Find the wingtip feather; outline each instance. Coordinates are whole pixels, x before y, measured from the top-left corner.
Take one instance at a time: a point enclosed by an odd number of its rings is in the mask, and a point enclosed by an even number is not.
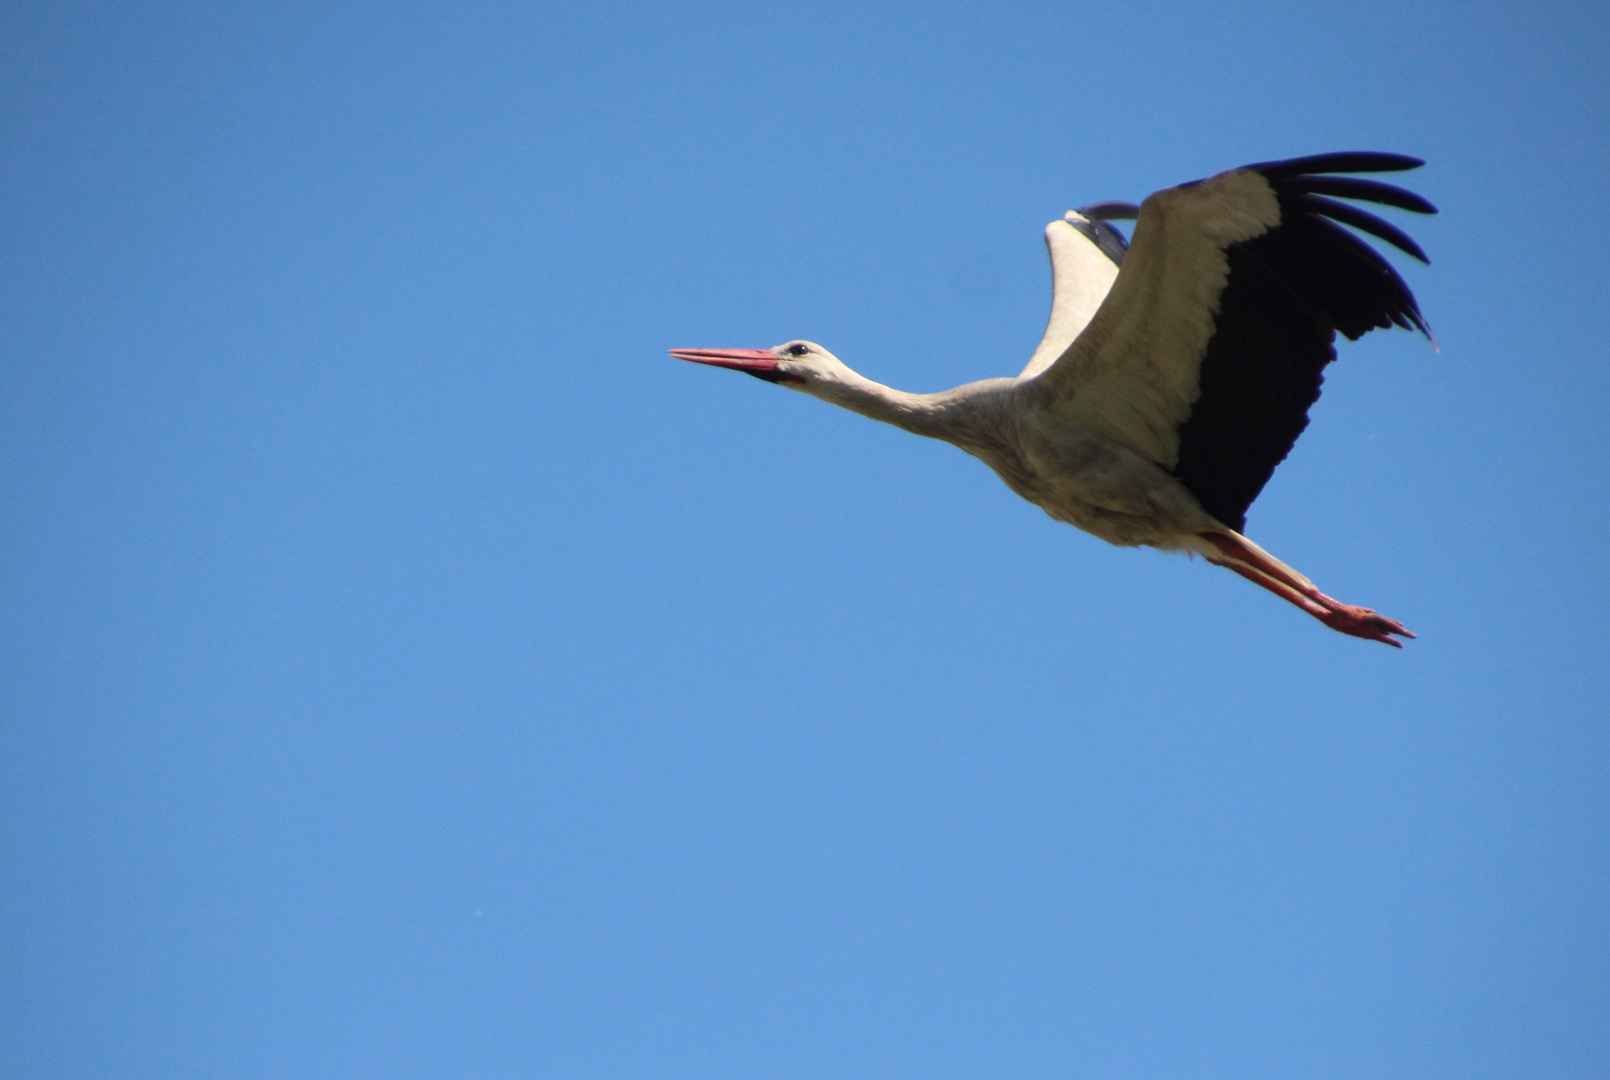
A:
[[[1281,179],[1302,175],[1333,173],[1385,172],[1407,171],[1418,168],[1425,164],[1423,159],[1401,154],[1369,151],[1356,151],[1325,154],[1255,164],[1247,167],[1271,180]]]

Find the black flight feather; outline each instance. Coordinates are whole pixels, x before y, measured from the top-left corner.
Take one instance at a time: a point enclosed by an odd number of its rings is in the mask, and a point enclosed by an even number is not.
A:
[[[1341,152],[1256,164],[1245,167],[1262,174],[1271,181],[1304,174],[1408,171],[1424,165],[1423,160],[1405,155],[1376,152]]]
[[[1372,234],[1389,243],[1424,263],[1430,262],[1422,249],[1413,239],[1396,227],[1374,215],[1350,205],[1317,195],[1306,194],[1298,197],[1305,210],[1322,215]]]
[[[1419,159],[1393,154],[1354,152],[1309,157],[1249,166],[1270,184],[1281,208],[1281,222],[1262,234],[1226,248],[1229,278],[1219,297],[1214,331],[1199,369],[1199,396],[1179,433],[1178,459],[1173,470],[1209,513],[1239,532],[1245,529],[1245,513],[1308,423],[1308,410],[1320,394],[1324,368],[1335,358],[1335,333],[1354,339],[1373,329],[1398,326],[1430,333],[1411,291],[1396,270],[1375,249],[1336,221],[1370,233],[1424,261],[1424,251],[1401,230],[1373,215],[1325,196],[1357,199],[1430,214],[1436,209],[1417,195],[1389,185],[1320,173],[1404,171],[1423,164]]]
[[[1374,202],[1424,214],[1436,214],[1436,207],[1419,195],[1398,187],[1376,181],[1351,177],[1305,175],[1285,182],[1290,186],[1312,194]]]
[[[1091,217],[1082,217],[1075,215],[1068,215],[1064,220],[1077,231],[1089,240],[1116,265],[1121,266],[1128,249],[1128,242],[1118,230],[1102,220]]]

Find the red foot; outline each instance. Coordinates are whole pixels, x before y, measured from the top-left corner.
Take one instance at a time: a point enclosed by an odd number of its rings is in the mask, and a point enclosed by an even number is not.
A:
[[[1371,609],[1340,603],[1325,597],[1327,611],[1323,614],[1315,613],[1317,618],[1333,629],[1346,634],[1384,643],[1401,649],[1402,644],[1389,635],[1397,635],[1411,639],[1417,637],[1397,621],[1380,615]]]
[[[1197,535],[1212,544],[1226,557],[1223,561],[1208,554],[1207,561],[1226,567],[1311,614],[1331,628],[1342,633],[1387,644],[1397,648],[1403,647],[1392,635],[1413,639],[1415,635],[1398,622],[1380,615],[1371,609],[1342,603],[1322,593],[1300,574],[1269,556],[1239,534],[1207,531]]]

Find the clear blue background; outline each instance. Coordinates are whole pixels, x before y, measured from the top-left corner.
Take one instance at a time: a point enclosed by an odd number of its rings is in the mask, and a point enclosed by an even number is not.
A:
[[[98,4],[8,3],[0,19],[0,1071],[9,1077],[1571,1078],[1610,1075],[1610,778],[1605,573],[1610,15],[1603,4],[860,5]],[[873,378],[918,391],[1018,370],[1040,334],[1050,291],[1040,228],[1072,205],[1145,193],[1248,161],[1343,149],[1409,151],[1432,163],[1410,179],[1444,214],[1409,223],[1435,261],[1404,268],[1442,344],[1382,333],[1343,352],[1306,436],[1251,512],[1250,535],[1342,598],[1379,607],[1422,635],[1402,653],[1340,636],[1232,575],[1175,556],[1113,549],[1044,517],[965,455],[746,378],[670,361],[664,349],[817,339]]]

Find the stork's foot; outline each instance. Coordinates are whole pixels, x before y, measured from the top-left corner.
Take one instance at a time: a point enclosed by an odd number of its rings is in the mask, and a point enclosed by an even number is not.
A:
[[[1322,595],[1323,612],[1314,612],[1315,616],[1331,628],[1345,634],[1380,642],[1400,649],[1403,645],[1391,635],[1396,635],[1411,639],[1417,637],[1397,621],[1383,616],[1368,608],[1343,604]]]
[[[1199,537],[1211,544],[1217,553],[1202,553],[1210,562],[1227,568],[1295,605],[1338,632],[1402,648],[1402,643],[1393,636],[1413,639],[1415,635],[1398,622],[1380,615],[1371,609],[1342,603],[1322,593],[1306,577],[1272,557],[1238,532],[1200,532]]]

